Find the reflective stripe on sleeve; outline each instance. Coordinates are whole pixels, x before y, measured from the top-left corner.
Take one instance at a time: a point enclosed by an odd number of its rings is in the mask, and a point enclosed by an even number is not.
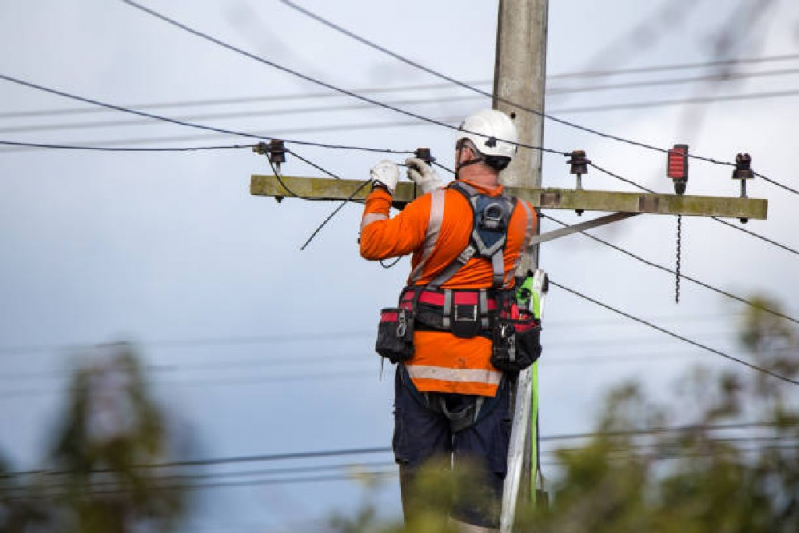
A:
[[[432,254],[439,236],[444,213],[444,203],[445,189],[437,189],[431,193],[431,199],[430,214],[424,244],[423,254],[421,259],[410,275],[410,283],[415,283],[421,278],[424,267]]]
[[[360,227],[361,231],[367,226],[373,222],[380,220],[386,220],[389,218],[387,215],[380,213],[369,213],[364,215],[362,219]]]
[[[407,364],[406,367],[410,377],[413,379],[430,379],[460,383],[469,382],[485,383],[492,385],[498,385],[502,377],[502,372],[496,370],[480,369],[455,369],[442,367]]]

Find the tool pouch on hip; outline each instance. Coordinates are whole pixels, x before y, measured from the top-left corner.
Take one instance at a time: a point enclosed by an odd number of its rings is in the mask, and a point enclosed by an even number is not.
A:
[[[523,319],[497,318],[492,328],[492,351],[491,362],[494,367],[501,371],[513,374],[527,368],[539,358],[541,351],[540,340],[540,328],[533,318]]]
[[[382,308],[375,349],[378,354],[388,359],[393,363],[403,362],[411,358],[414,352],[413,339],[413,314],[411,310],[400,308]]]

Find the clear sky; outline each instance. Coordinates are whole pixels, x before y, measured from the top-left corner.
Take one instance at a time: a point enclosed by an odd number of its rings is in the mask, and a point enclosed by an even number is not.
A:
[[[249,196],[250,175],[268,172],[265,161],[248,149],[173,153],[105,153],[0,147],[0,451],[19,468],[33,468],[45,456],[70,372],[84,346],[123,339],[138,343],[160,402],[199,440],[198,458],[388,446],[392,430],[390,374],[379,380],[379,359],[372,353],[378,308],[392,305],[408,272],[407,259],[390,270],[360,259],[356,242],[361,206],[347,205],[302,252],[299,248],[336,205]],[[787,0],[700,0],[663,2],[560,0],[549,6],[548,112],[591,128],[658,147],[687,142],[694,153],[728,162],[748,151],[758,172],[797,189],[795,124],[799,121],[799,56],[799,25],[799,3]],[[454,133],[332,92],[178,30],[117,0],[0,2],[0,74],[90,98],[221,128],[292,139],[403,150],[429,145],[442,164],[451,168]],[[347,90],[392,89],[364,95],[451,123],[491,102],[462,89],[437,86],[441,81],[333,31],[274,0],[175,0],[144,5],[252,53]],[[693,363],[724,364],[719,358],[553,288],[548,305],[541,368],[541,427],[543,435],[588,432],[603,389],[626,378],[638,378],[663,395]],[[578,235],[543,245],[540,262],[556,281],[707,345],[741,357],[733,338],[740,304],[683,280],[680,305],[674,303],[674,278]],[[497,1],[382,2],[301,0],[300,5],[423,65],[490,91],[494,63]],[[63,144],[167,147],[245,144],[251,141],[111,112],[0,80],[0,140]],[[743,297],[762,291],[780,298],[795,317],[799,255],[707,219],[683,219],[682,272]],[[201,495],[207,503],[192,521],[192,531],[272,531],[319,523],[334,509],[352,510],[368,496],[357,481],[333,481],[208,489]],[[544,146],[560,151],[584,149],[596,164],[660,192],[671,192],[664,155],[547,121]],[[596,234],[651,261],[674,268],[676,219],[651,215],[619,223]],[[749,185],[750,196],[769,199],[769,221],[750,221],[747,228],[795,250],[798,196],[758,179]],[[381,154],[290,145],[299,154],[343,178],[364,179]],[[738,196],[730,167],[691,161],[688,194]],[[550,187],[574,187],[562,156],[545,156],[543,183]],[[705,67],[587,77],[562,77],[569,73],[700,63]],[[588,189],[633,190],[629,185],[592,171],[583,181]],[[400,513],[393,478],[375,495],[386,515]],[[285,174],[318,176],[321,172],[290,156]],[[389,454],[339,459],[338,463],[392,460]],[[721,68],[707,62],[762,58]],[[571,212],[548,213],[568,222],[581,221]]]

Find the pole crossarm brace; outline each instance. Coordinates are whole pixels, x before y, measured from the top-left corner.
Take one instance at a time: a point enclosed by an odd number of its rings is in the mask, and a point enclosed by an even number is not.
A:
[[[705,216],[765,220],[767,216],[767,200],[750,198],[697,196],[683,195],[563,189],[536,189],[505,187],[507,193],[530,202],[536,208],[596,211],[618,213],[639,213],[692,216]],[[363,181],[353,180],[338,180],[326,178],[281,176],[279,181],[275,176],[252,175],[250,191],[252,195],[272,197],[280,199],[296,196],[308,199],[323,200],[364,200],[370,190],[369,186],[363,187]],[[401,207],[414,199],[414,185],[409,182],[398,183],[394,196],[394,205]],[[352,195],[360,187],[360,191]]]

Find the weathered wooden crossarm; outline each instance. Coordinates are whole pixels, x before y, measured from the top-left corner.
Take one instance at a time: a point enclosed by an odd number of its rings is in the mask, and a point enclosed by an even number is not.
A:
[[[534,206],[539,208],[612,212],[661,214],[695,216],[708,216],[765,220],[767,215],[767,201],[763,199],[662,194],[560,189],[537,189],[507,188],[508,193],[531,202]],[[250,191],[252,195],[275,197],[280,199],[295,196],[324,200],[365,199],[370,189],[368,185],[361,187],[364,182],[356,180],[338,180],[325,178],[281,176],[281,180],[291,192],[287,191],[275,176],[252,175]],[[395,204],[404,204],[414,199],[414,185],[409,182],[400,182],[394,196]],[[360,191],[351,196],[360,187]]]

